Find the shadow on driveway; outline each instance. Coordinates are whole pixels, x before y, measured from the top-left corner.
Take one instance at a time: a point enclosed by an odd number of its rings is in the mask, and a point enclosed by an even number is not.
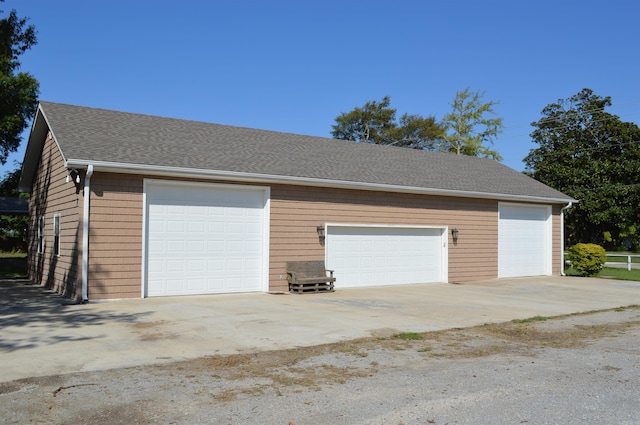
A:
[[[73,330],[85,329],[112,321],[127,323],[135,323],[149,314],[148,312],[130,313],[104,312],[87,311],[83,305],[77,305],[71,300],[24,279],[0,278],[0,352],[10,352],[21,349],[35,348],[40,346],[72,341],[80,341],[106,337],[102,334],[93,334],[85,332],[79,334]]]

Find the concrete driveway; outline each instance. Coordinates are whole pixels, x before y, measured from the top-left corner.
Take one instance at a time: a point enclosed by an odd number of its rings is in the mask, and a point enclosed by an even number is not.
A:
[[[506,321],[538,315],[551,316],[640,304],[640,282],[564,277],[539,277],[535,278],[505,279],[459,285],[449,284],[431,284],[338,290],[334,293],[307,295],[248,294],[175,297],[96,302],[83,305],[69,305],[67,300],[25,281],[0,280],[0,382],[24,378],[177,361],[209,355],[243,353],[322,344],[368,336],[386,336],[401,332],[420,332]]]

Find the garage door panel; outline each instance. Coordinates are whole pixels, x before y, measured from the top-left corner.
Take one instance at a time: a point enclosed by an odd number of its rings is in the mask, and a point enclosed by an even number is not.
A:
[[[187,243],[186,250],[186,254],[189,255],[196,255],[200,254],[204,252],[205,244],[203,240],[189,240]]]
[[[223,291],[224,287],[224,280],[220,278],[208,278],[207,281],[207,291],[210,293],[219,293]]]
[[[167,280],[166,278],[166,292],[169,293],[175,294],[177,293],[181,293],[185,285],[185,279],[181,278],[177,279],[168,278]]]
[[[170,203],[167,204],[163,203],[162,208],[167,214],[171,215],[182,216],[186,214],[187,210],[187,209],[184,205],[180,204],[178,205],[174,205]],[[181,201],[175,200],[171,200],[171,202],[183,202]],[[162,200],[164,201],[162,202],[168,202],[166,201]]]
[[[551,273],[551,231],[550,208],[544,206],[499,204],[498,249],[498,278],[547,275]]]
[[[187,260],[187,272],[201,272],[206,271],[205,267],[205,263],[204,259],[189,259],[191,260]]]
[[[224,232],[225,227],[225,223],[221,221],[215,220],[211,220],[211,219],[207,221],[207,226],[206,231],[211,234],[220,234]]]
[[[260,258],[258,257],[261,253],[260,244],[261,241],[249,241],[250,243],[246,246],[244,250],[243,250],[245,257],[248,257],[255,256],[255,258]]]
[[[500,218],[506,221],[519,222],[522,220],[527,220],[546,221],[548,215],[546,207],[526,206],[515,206],[501,205],[500,210]]]
[[[148,221],[147,224],[147,232],[150,233],[159,233],[164,231],[164,222],[159,222],[156,220],[152,221]]]
[[[185,242],[181,240],[168,240],[166,244],[166,250],[168,254],[183,254],[185,251]]]
[[[205,279],[201,278],[202,279],[189,279],[187,283],[187,287],[190,293],[191,292],[200,292],[204,290],[205,286]]]
[[[207,264],[207,270],[209,271],[213,271],[222,269],[224,265],[224,261],[220,258],[216,259],[208,259]]]
[[[206,231],[206,220],[190,220],[187,224],[187,232],[194,234],[204,234]],[[180,227],[176,227],[176,232],[185,232],[184,226],[184,222]]]
[[[334,270],[340,287],[348,287],[437,282],[445,280],[443,272],[443,260],[442,229],[424,228],[333,226],[327,226],[327,259],[328,267]]]
[[[147,292],[148,296],[258,291],[262,289],[264,260],[263,254],[264,238],[264,191],[260,189],[227,188],[215,185],[191,185],[154,183],[147,185],[146,193],[147,205]]]
[[[211,240],[207,241],[207,253],[212,255],[217,254],[224,252],[224,241],[222,240]]]
[[[181,273],[185,271],[185,265],[183,261],[169,260],[164,263],[166,266],[166,271],[170,273],[173,272],[179,272]],[[158,271],[162,272],[162,267],[163,261],[155,261],[150,263],[150,271],[154,272]]]

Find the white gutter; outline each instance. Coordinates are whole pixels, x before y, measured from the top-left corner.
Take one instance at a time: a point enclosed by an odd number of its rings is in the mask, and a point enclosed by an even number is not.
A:
[[[94,170],[93,164],[88,165],[84,180],[84,196],[83,219],[82,269],[82,303],[88,303],[88,270],[89,248],[89,221],[90,213],[89,215],[90,199],[90,180]]]
[[[507,201],[523,201],[539,203],[568,203],[568,198],[555,198],[482,192],[427,188],[352,181],[347,181],[305,177],[286,176],[239,172],[175,167],[160,167],[153,165],[133,164],[69,159],[66,163],[67,168],[74,168],[85,169],[89,163],[97,170],[107,172],[137,174],[155,176],[210,179],[229,181],[239,181],[257,183],[284,184],[306,186],[329,187],[347,189],[412,193],[419,194],[488,199],[495,199]]]
[[[565,263],[564,256],[565,251],[564,238],[564,211],[572,207],[573,202],[569,202],[566,206],[561,209],[560,219],[561,247],[560,253],[561,257],[561,273],[560,271],[561,276],[565,276],[564,267]]]

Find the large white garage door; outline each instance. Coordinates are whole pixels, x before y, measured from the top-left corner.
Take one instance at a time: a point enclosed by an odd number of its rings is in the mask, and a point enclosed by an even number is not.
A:
[[[499,215],[498,278],[549,275],[551,274],[552,254],[551,242],[552,238],[551,230],[551,212],[550,207],[512,204],[499,204]]]
[[[352,226],[327,225],[326,249],[327,267],[335,270],[336,284],[339,288],[442,282],[447,281],[446,260],[443,238],[444,230],[437,228]]]
[[[264,224],[266,195],[264,189],[200,184],[190,184],[155,181],[147,181],[145,185],[146,203],[146,226],[147,282],[145,295],[152,296],[225,293],[259,291],[263,289],[264,250],[265,228]]]

